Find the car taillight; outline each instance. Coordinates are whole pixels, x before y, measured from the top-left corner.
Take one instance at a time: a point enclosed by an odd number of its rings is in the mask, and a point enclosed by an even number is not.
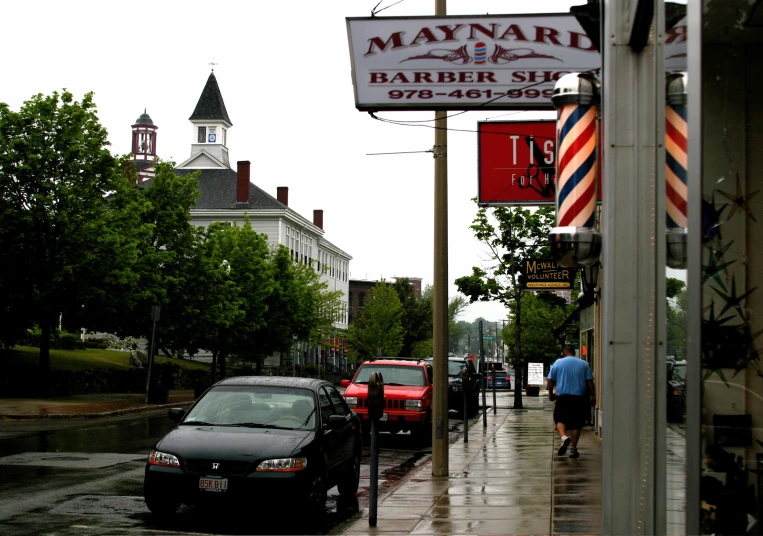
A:
[[[492,376],[488,376],[488,378],[487,378],[489,381],[493,379]]]

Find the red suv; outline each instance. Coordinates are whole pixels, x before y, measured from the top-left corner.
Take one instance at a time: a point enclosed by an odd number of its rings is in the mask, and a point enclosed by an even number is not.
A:
[[[394,433],[401,431],[410,431],[412,435],[422,439],[431,438],[432,422],[432,413],[431,408],[433,388],[433,372],[430,364],[422,360],[410,359],[379,358],[364,363],[359,367],[352,380],[343,380],[340,384],[346,388],[344,395],[347,403],[361,418],[364,432],[368,433],[370,429],[367,404],[368,390],[368,380],[373,372],[381,372],[384,384],[385,407],[383,417],[379,423],[380,429]]]

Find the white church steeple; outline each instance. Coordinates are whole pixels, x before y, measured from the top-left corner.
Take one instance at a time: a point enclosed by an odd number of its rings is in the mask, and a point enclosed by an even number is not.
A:
[[[228,131],[232,126],[213,70],[208,79],[193,113],[189,119],[193,126],[193,134],[190,158],[177,166],[179,168],[195,169],[212,168],[230,168],[227,143]]]

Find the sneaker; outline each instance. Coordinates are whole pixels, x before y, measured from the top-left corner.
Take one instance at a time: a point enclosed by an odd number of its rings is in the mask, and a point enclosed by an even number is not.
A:
[[[573,447],[571,447],[569,457],[572,458],[578,458],[579,456],[579,454],[577,448]]]
[[[567,451],[567,449],[571,441],[571,438],[565,435],[566,436],[562,436],[561,441],[562,441],[561,445],[556,453],[560,456],[564,455]]]

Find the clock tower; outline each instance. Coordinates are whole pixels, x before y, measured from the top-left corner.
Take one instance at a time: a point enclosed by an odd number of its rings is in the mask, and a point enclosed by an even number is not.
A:
[[[209,76],[195,109],[189,119],[192,124],[192,145],[190,158],[177,166],[177,168],[198,169],[230,168],[227,141],[228,131],[232,126],[213,70]]]

